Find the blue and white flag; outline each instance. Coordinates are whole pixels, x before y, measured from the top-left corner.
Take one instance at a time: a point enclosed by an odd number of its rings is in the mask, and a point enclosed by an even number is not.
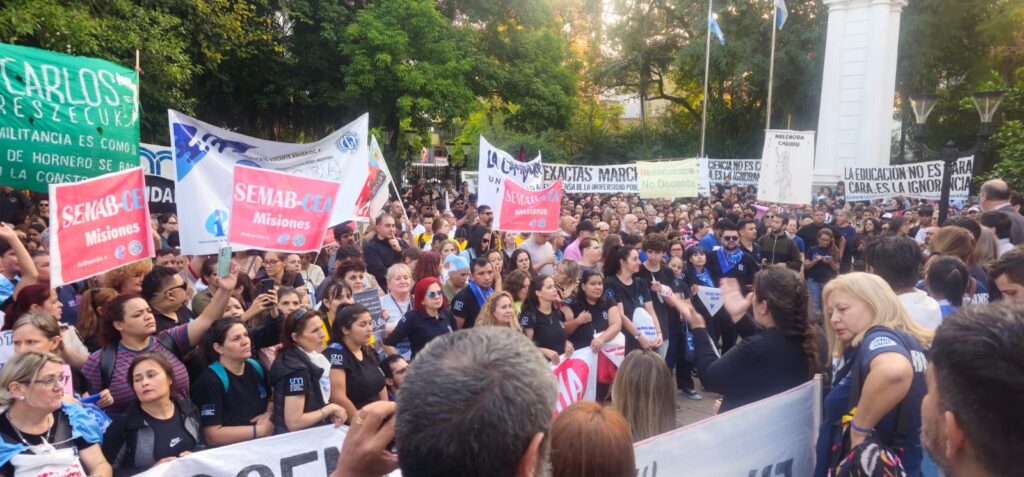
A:
[[[724,46],[725,42],[725,38],[723,33],[719,26],[715,17],[713,14],[710,14],[708,22],[710,31],[718,38],[720,44]]]
[[[788,10],[784,0],[775,0],[775,7],[777,10],[777,14],[776,27],[781,30],[788,16]]]

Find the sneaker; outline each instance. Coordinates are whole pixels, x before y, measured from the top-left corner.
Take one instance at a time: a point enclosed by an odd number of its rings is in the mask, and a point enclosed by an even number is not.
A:
[[[699,401],[703,399],[703,397],[693,389],[682,389],[681,391],[683,395],[690,399],[695,401]]]

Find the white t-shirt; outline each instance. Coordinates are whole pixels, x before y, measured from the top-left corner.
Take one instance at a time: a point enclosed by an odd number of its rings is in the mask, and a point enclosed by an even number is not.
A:
[[[942,321],[942,313],[938,302],[929,296],[924,291],[914,289],[914,291],[905,293],[898,295],[900,301],[908,313],[919,325],[930,330],[935,330]]]
[[[531,237],[522,243],[519,248],[527,251],[531,258],[531,262],[535,265],[555,256],[553,247],[549,241],[539,246]],[[552,264],[548,264],[539,270],[539,274],[551,276],[554,268]]]

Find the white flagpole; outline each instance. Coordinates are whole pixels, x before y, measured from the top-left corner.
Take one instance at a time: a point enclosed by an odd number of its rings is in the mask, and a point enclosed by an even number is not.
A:
[[[773,3],[772,10],[772,22],[771,26],[772,30],[770,62],[767,105],[766,123],[765,130],[770,129],[772,110],[773,86],[774,64],[775,59],[776,39],[778,16],[778,8]]]
[[[706,40],[706,56],[703,95],[703,109],[701,121],[701,134],[700,153],[699,157],[704,158],[705,156],[706,118],[707,120],[708,98],[709,66],[711,37],[711,30],[710,21],[712,17],[712,11],[713,0],[709,0],[708,13],[706,21],[708,24],[708,28]]]

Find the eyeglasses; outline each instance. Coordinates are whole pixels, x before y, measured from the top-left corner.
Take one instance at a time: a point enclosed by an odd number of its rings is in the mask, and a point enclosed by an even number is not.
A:
[[[187,289],[187,283],[182,283],[181,285],[175,286],[167,289],[162,293],[166,293],[180,288],[180,289],[185,290]]]
[[[740,237],[736,236],[723,236],[722,239],[724,241],[731,242],[738,241]]]
[[[276,265],[282,262],[282,260],[276,259],[267,259],[269,260],[265,260],[265,263],[269,265]]]
[[[49,203],[47,202],[42,202],[38,204],[40,205],[38,206],[43,207],[49,207]]]
[[[429,298],[433,299],[440,298],[443,296],[443,292],[439,291],[429,291],[427,292],[426,293],[426,297]]]
[[[63,375],[56,374],[47,377],[35,380],[34,384],[39,384],[53,388],[58,388],[63,386]],[[26,385],[33,384],[33,382],[29,381],[22,381],[21,383]]]

